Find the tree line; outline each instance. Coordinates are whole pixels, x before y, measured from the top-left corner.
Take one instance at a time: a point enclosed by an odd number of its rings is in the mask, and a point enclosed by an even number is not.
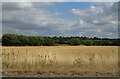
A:
[[[60,37],[54,36],[55,37],[43,36],[29,36],[14,34],[4,34],[2,37],[2,46],[51,46],[64,45],[68,45],[75,46],[80,45],[95,46],[120,46],[120,39],[116,39],[102,38],[92,37],[94,38],[83,37],[73,36],[69,37],[65,37],[59,36]]]

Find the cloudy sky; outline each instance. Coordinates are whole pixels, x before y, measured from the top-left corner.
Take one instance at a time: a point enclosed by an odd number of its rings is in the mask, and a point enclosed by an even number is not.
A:
[[[81,36],[94,37],[98,37],[117,38],[118,36],[118,3],[114,2],[3,2],[2,5],[2,32],[3,34],[8,33],[12,33],[29,35],[52,36]]]

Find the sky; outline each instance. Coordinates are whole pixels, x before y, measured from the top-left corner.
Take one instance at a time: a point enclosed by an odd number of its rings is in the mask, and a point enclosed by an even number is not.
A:
[[[118,2],[120,0],[18,0],[20,1],[16,0],[2,0],[2,2]]]
[[[110,38],[117,38],[118,36],[118,3],[116,2],[3,2],[2,5],[2,32],[3,34],[10,33],[29,35],[44,36],[84,36],[91,37]]]

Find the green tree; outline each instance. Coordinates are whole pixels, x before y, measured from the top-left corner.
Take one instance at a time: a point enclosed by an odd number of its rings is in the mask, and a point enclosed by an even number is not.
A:
[[[2,37],[2,45],[8,46],[12,46],[10,45],[16,46],[18,41],[17,35],[15,34],[4,34]]]
[[[70,45],[80,45],[81,43],[82,42],[78,39],[71,39],[69,42]]]
[[[99,38],[95,37],[94,38],[82,37],[77,37],[79,36],[75,37],[71,36],[72,37],[55,37],[57,36],[53,37],[49,37],[33,36],[18,35],[16,34],[4,34],[2,37],[2,45],[5,46],[39,46],[43,45],[47,46],[58,45],[62,44],[75,45],[81,45],[81,44],[90,46],[93,45],[105,45],[105,46],[109,45],[113,46],[112,45],[116,46],[120,46],[120,40],[119,38],[117,39]]]
[[[44,38],[44,40],[43,45],[52,46],[54,45],[54,40],[50,38],[46,37],[48,38]]]
[[[93,41],[91,40],[85,40],[84,43],[85,45],[89,46],[93,45]]]

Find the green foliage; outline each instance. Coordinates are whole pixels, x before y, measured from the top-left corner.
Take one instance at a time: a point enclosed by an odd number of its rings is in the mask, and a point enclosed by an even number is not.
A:
[[[90,46],[93,45],[93,41],[91,40],[86,40],[85,42],[84,40],[84,45]]]
[[[78,39],[72,39],[69,41],[69,45],[76,45],[74,46],[79,45],[81,44],[81,41]]]
[[[4,36],[3,34],[2,40],[2,44],[5,45],[10,46],[12,44],[13,45],[17,45],[18,43],[17,39],[18,41],[17,35],[13,34],[5,34]]]
[[[44,40],[43,45],[48,46],[53,46],[54,45],[54,41],[50,38],[44,38]]]
[[[2,37],[2,45],[5,46],[43,46],[41,45],[48,46],[59,45],[64,44],[77,46],[75,45],[85,45],[89,46],[93,45],[97,46],[95,45],[100,46],[109,46],[107,45],[112,46],[120,46],[120,39],[111,39],[103,38],[103,39],[95,37],[94,38],[80,37],[76,36],[78,37],[71,37],[73,36],[69,37],[60,37],[62,36],[58,37],[54,36],[56,37],[49,37],[33,36],[18,35],[16,34],[4,34]]]

